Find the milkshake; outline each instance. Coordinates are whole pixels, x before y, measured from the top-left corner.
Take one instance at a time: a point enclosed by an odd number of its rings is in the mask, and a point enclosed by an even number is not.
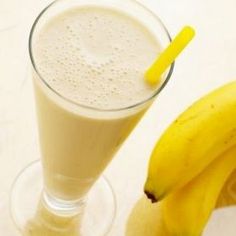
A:
[[[106,7],[89,5],[82,7],[74,7],[52,17],[42,28],[33,42],[33,54],[37,72],[33,74],[38,118],[42,160],[43,164],[45,188],[47,193],[56,198],[71,201],[84,197],[93,184],[101,174],[116,152],[138,122],[150,105],[151,99],[159,89],[159,85],[153,87],[148,85],[143,78],[146,70],[152,63],[161,49],[158,39],[151,32],[148,28],[137,19],[119,10]]]

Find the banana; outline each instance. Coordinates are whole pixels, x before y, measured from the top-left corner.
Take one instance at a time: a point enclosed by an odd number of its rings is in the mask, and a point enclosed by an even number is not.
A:
[[[159,201],[172,191],[184,186],[204,169],[217,157],[236,144],[236,82],[232,82],[214,91],[201,99],[194,104],[175,120],[160,139],[153,150],[149,164],[148,177],[145,186],[145,194],[154,202]]]
[[[144,196],[137,201],[137,202],[130,213],[127,222],[126,227],[125,236],[171,236],[167,231],[167,230],[164,224],[163,219],[161,208],[161,203],[159,204],[153,204]]]
[[[211,163],[202,173],[181,189],[180,189],[170,195],[160,203],[162,203],[162,211],[166,227],[172,236],[200,236],[212,212],[216,205],[217,200],[224,185],[231,173],[235,170],[236,166],[236,147],[234,147],[218,158]]]

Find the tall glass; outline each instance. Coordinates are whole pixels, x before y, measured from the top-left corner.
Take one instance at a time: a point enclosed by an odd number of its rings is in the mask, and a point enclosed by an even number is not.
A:
[[[150,11],[140,4],[133,0],[58,0],[51,4],[41,12],[34,23],[30,34],[29,45],[29,50],[32,67],[32,75],[35,92],[38,121],[42,163],[43,180],[43,187],[38,184],[38,179],[42,178],[40,175],[40,163],[32,164],[19,175],[14,185],[12,195],[12,207],[14,220],[20,229],[35,209],[33,206],[38,200],[32,205],[30,213],[23,215],[23,203],[13,197],[17,194],[26,195],[24,190],[28,189],[26,194],[32,199],[38,199],[37,194],[42,191],[41,198],[46,208],[50,211],[57,215],[71,216],[77,214],[86,214],[86,210],[89,205],[96,206],[102,206],[100,215],[95,217],[96,224],[89,227],[93,227],[91,235],[103,235],[111,225],[114,215],[115,203],[112,190],[107,180],[99,179],[100,175],[122,144],[168,81],[172,73],[174,64],[171,66],[168,71],[163,77],[161,84],[151,96],[145,100],[117,109],[101,109],[97,107],[91,107],[73,101],[59,93],[56,89],[49,85],[45,79],[41,74],[34,56],[35,39],[44,25],[54,16],[68,9],[75,7],[93,5],[111,7],[128,14],[142,22],[155,36],[164,49],[169,43],[171,39],[166,29],[159,19]],[[37,186],[37,191],[30,191],[29,183],[25,179],[31,179],[32,183]],[[89,212],[88,220],[92,219],[94,214],[99,214],[94,211]],[[99,229],[97,226],[102,224],[104,227]]]

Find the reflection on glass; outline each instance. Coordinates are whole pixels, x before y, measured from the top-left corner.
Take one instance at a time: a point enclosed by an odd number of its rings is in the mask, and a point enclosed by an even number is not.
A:
[[[34,218],[30,219],[25,227],[23,234],[25,236],[80,236],[78,228],[79,229],[82,217],[82,214],[77,214],[73,216],[69,216],[69,217],[57,215],[48,210],[45,206],[42,200],[39,203],[37,211]]]

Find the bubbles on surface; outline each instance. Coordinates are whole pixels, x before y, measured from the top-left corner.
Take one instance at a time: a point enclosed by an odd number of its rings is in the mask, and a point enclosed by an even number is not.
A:
[[[127,16],[117,12],[113,12],[99,7],[88,7],[88,9],[68,11],[62,15],[58,16],[51,20],[41,33],[36,46],[36,57],[39,70],[42,75],[53,88],[62,95],[80,104],[91,106],[102,109],[113,109],[130,106],[147,98],[153,93],[155,89],[145,85],[143,75],[146,68],[152,63],[160,49],[152,34],[146,30],[143,26]]]

